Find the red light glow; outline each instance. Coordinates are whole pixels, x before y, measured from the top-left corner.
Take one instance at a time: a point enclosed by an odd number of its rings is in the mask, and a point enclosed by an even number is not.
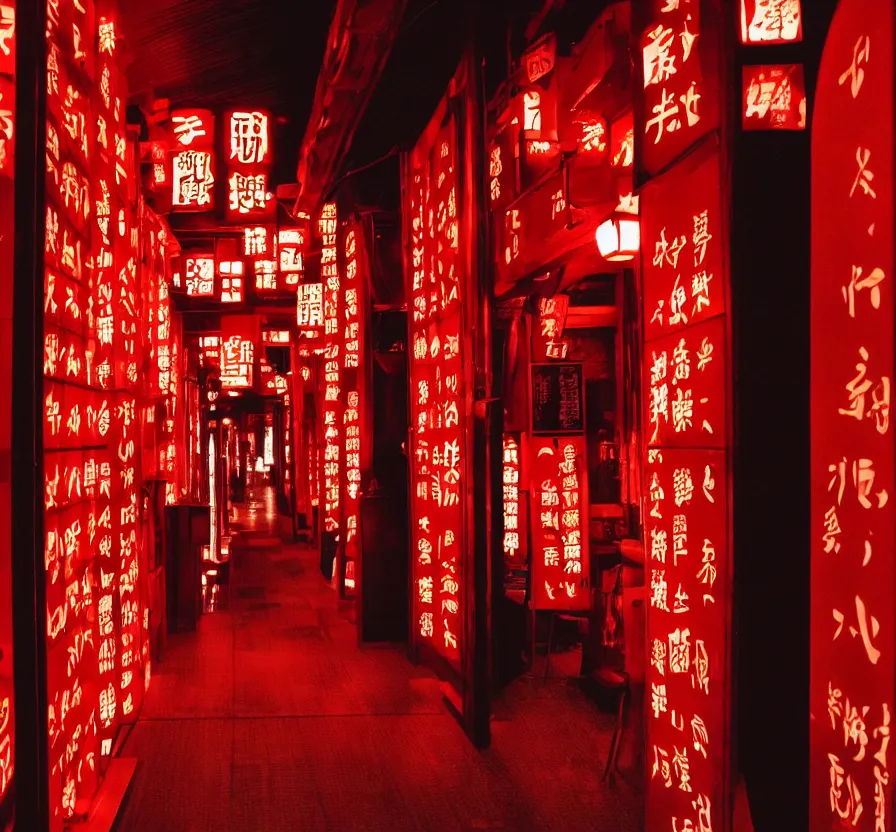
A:
[[[457,202],[457,123],[451,117],[430,145],[418,146],[409,184],[410,203],[405,207],[409,223],[411,273],[409,286],[410,374],[412,441],[411,470],[414,620],[418,645],[428,645],[457,668],[460,657],[462,634],[461,562],[464,534],[464,473],[466,464],[464,434],[462,334],[461,323],[462,259],[459,252]]]
[[[590,605],[589,579],[590,559],[587,543],[589,515],[588,510],[585,439],[581,436],[537,436],[530,439],[530,468],[532,484],[532,593],[536,609],[556,609],[569,610],[588,609]]]
[[[894,437],[890,418],[894,374],[893,279],[896,257],[894,237],[894,4],[844,0],[837,8],[820,63],[812,125],[810,406],[811,570],[809,723],[810,739],[810,807],[808,828],[876,832],[893,828],[893,777],[889,770],[888,748],[896,704],[896,614],[894,610]]]
[[[318,223],[318,231],[321,241],[321,271],[324,282],[323,289],[323,314],[325,345],[324,358],[323,457],[323,529],[330,534],[338,534],[341,520],[340,429],[343,414],[340,360],[341,341],[340,300],[340,279],[337,261],[337,211],[335,203],[328,203],[323,207]]]
[[[253,387],[254,355],[254,342],[237,335],[233,335],[221,342],[220,353],[220,380],[222,389],[227,390],[247,389]]]
[[[518,438],[510,434],[505,434],[503,440],[503,467],[502,472],[503,494],[503,547],[505,563],[518,565],[526,562],[526,529],[522,512],[523,503],[520,497],[521,465],[520,448]]]
[[[803,67],[799,64],[743,66],[743,98],[742,125],[744,130],[802,130],[806,128],[806,109],[807,105]]]
[[[214,147],[214,115],[210,110],[194,109],[172,110],[171,117],[172,132],[175,147],[179,149],[210,149]]]
[[[302,283],[297,288],[297,322],[299,330],[299,336],[303,338],[314,339],[320,336],[323,329],[323,283]]]
[[[286,330],[263,330],[262,336],[264,344],[275,345],[287,345],[291,343],[290,331]]]
[[[639,197],[646,237],[642,260],[645,327],[644,361],[650,375],[645,417],[647,450],[643,465],[646,484],[644,534],[650,580],[647,632],[650,654],[647,672],[647,747],[650,770],[647,830],[666,830],[679,822],[706,831],[719,821],[726,781],[728,727],[730,722],[730,634],[727,623],[730,610],[727,438],[730,425],[726,400],[729,369],[726,339],[724,244],[720,222],[720,162],[717,150],[693,169],[683,164],[662,178],[647,185]]]
[[[740,32],[741,42],[745,44],[777,44],[798,42],[802,40],[802,17],[800,0],[740,0]]]
[[[563,340],[563,333],[569,306],[569,295],[558,295],[551,298],[543,298],[539,300],[537,329],[534,334],[533,343],[533,361],[538,362],[550,359],[565,359],[568,349],[568,342]]]
[[[186,294],[192,297],[214,297],[215,275],[215,261],[213,257],[203,256],[189,256],[184,259],[185,280]]]

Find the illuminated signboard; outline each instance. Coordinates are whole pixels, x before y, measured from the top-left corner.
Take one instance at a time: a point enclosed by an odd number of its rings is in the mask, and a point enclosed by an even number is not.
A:
[[[713,48],[715,42],[703,29],[700,2],[651,4],[650,20],[642,31],[640,41],[640,65],[642,69],[643,97],[643,117],[639,130],[642,140],[642,169],[649,174],[655,174],[718,125],[717,80],[717,57]]]
[[[265,226],[254,226],[243,229],[243,255],[247,257],[268,257],[272,252],[273,246],[272,233],[270,228]]]
[[[213,187],[215,183],[214,170],[214,150],[191,150],[176,150],[172,155],[172,207],[177,210],[209,211],[213,209]]]
[[[505,563],[518,565],[526,562],[526,528],[522,511],[523,505],[520,492],[521,470],[521,454],[518,437],[511,434],[504,434],[503,441],[502,484],[503,490],[503,547]]]
[[[813,116],[811,219],[811,378],[810,387],[811,575],[809,716],[809,829],[847,829],[871,832],[893,829],[894,779],[889,770],[889,747],[896,708],[896,614],[894,610],[894,445],[891,406],[894,374],[893,293],[894,260],[894,4],[844,0],[837,8],[821,61]]]
[[[323,328],[323,283],[302,283],[297,288],[297,321],[300,337],[313,339],[321,335]]]
[[[218,365],[220,361],[221,349],[221,335],[204,335],[199,337],[199,347],[204,360],[207,363]]]
[[[171,114],[171,122],[173,138],[173,147],[177,149],[210,149],[214,147],[214,114],[209,110],[191,109],[189,110],[174,110]]]
[[[767,65],[744,66],[742,71],[743,79],[742,126],[744,130],[803,130],[806,126],[806,97],[803,67],[799,64]]]
[[[360,555],[360,502],[362,443],[363,374],[361,356],[362,331],[365,321],[364,300],[365,292],[363,268],[364,260],[363,228],[359,223],[346,228],[343,243],[343,303],[344,325],[342,336],[342,371],[346,405],[343,416],[343,432],[344,450],[343,463],[345,480],[342,519],[345,568],[344,579],[345,591],[350,593],[356,589],[356,564]]]
[[[232,335],[222,341],[220,348],[220,380],[222,389],[230,389],[234,390],[251,388],[253,384],[254,358],[254,342],[238,335]]]
[[[318,232],[321,242],[321,270],[323,281],[323,315],[325,346],[324,356],[323,455],[323,528],[328,534],[335,535],[339,533],[341,513],[340,441],[342,416],[341,358],[340,281],[337,259],[337,209],[333,202],[323,206],[318,222]]]
[[[645,337],[643,352],[649,376],[644,419],[647,448],[643,465],[645,488],[644,538],[648,561],[649,593],[647,628],[650,659],[646,677],[647,747],[649,772],[647,830],[665,830],[686,823],[696,830],[723,824],[730,715],[730,565],[727,446],[729,429],[725,246],[723,233],[719,155],[717,151],[687,160],[642,191],[642,260]]]
[[[261,292],[275,292],[279,289],[278,282],[278,277],[277,264],[275,260],[259,259],[254,262],[255,282],[256,291]]]
[[[589,575],[587,472],[585,442],[584,436],[537,436],[530,439],[530,466],[532,505],[532,593],[535,609],[581,610],[590,608]]]
[[[741,42],[745,44],[778,44],[799,42],[802,38],[802,25],[801,0],[740,0],[740,32]]]
[[[564,359],[568,351],[568,342],[563,340],[563,333],[569,306],[569,295],[558,295],[551,298],[541,298],[538,303],[538,312],[537,327],[533,334],[533,361],[538,362],[550,359]]]
[[[291,336],[289,330],[273,330],[267,329],[262,332],[263,343],[270,345],[289,345],[291,342]]]
[[[632,167],[634,163],[634,131],[633,112],[629,112],[612,123],[610,130],[610,143],[611,163],[613,167],[626,168]]]
[[[45,207],[43,397],[44,555],[47,616],[46,646],[47,748],[51,826],[60,829],[76,816],[87,815],[112,755],[114,738],[136,718],[149,677],[148,617],[143,605],[147,590],[137,532],[137,491],[141,481],[137,451],[141,446],[135,396],[143,366],[151,368],[146,391],[159,390],[171,370],[167,287],[157,284],[150,317],[136,288],[140,230],[135,212],[133,156],[127,136],[124,87],[115,21],[100,8],[73,3],[60,15],[57,4],[49,5],[47,21],[47,195]],[[0,792],[12,773],[9,694],[0,688]],[[14,11],[0,8],[0,53],[10,57]],[[10,117],[0,110],[0,133]],[[4,87],[2,106],[13,105]]]
[[[221,303],[241,303],[244,299],[244,263],[239,260],[232,261],[227,260],[219,262],[220,281],[221,285],[220,298]]]
[[[439,132],[419,143],[413,155],[405,214],[409,223],[409,279],[410,391],[412,435],[411,471],[413,626],[417,646],[434,650],[454,667],[459,667],[463,629],[462,624],[461,567],[463,555],[466,453],[461,311],[463,262],[459,246],[459,219],[457,213],[457,122],[450,116]]]
[[[287,286],[295,286],[299,283],[300,277],[304,271],[304,256],[307,244],[307,233],[305,228],[297,227],[293,228],[280,228],[278,232],[278,249],[279,269]]]
[[[272,214],[275,204],[270,188],[269,169],[272,160],[271,150],[270,118],[267,113],[255,110],[235,110],[227,114],[228,170],[228,187],[227,214],[231,220],[250,220],[254,218],[264,218]]]
[[[193,297],[214,297],[215,275],[215,261],[213,257],[207,256],[186,256],[184,260],[185,281],[186,295]]]
[[[598,163],[606,157],[609,147],[609,129],[606,121],[601,115],[585,113],[576,117],[574,121],[579,130],[578,141],[579,154]]]

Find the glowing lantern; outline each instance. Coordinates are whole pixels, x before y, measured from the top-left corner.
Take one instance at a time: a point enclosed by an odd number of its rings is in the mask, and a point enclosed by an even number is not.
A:
[[[599,252],[608,262],[621,262],[633,260],[640,248],[640,228],[638,218],[629,214],[617,212],[598,227],[596,233],[596,241]]]

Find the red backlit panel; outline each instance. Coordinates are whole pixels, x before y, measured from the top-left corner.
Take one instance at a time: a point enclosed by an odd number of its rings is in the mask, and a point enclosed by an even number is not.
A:
[[[325,342],[324,361],[324,383],[322,467],[323,528],[327,533],[335,535],[339,533],[341,518],[341,497],[340,450],[342,414],[342,383],[341,376],[342,324],[340,319],[341,297],[341,285],[337,259],[337,209],[335,203],[328,203],[323,207],[318,222],[318,232],[321,242],[321,272],[323,281],[323,317]]]
[[[589,576],[587,469],[584,436],[537,436],[530,439],[530,456],[532,532],[532,595],[536,609],[580,610],[590,607]]]
[[[641,166],[646,173],[654,175],[718,125],[718,108],[714,77],[718,74],[715,65],[716,56],[709,47],[714,43],[703,29],[702,0],[685,0],[678,2],[663,0],[642,0],[647,22],[640,35],[640,58],[643,86],[643,113],[640,131],[642,146]]]
[[[742,126],[744,130],[803,130],[806,126],[806,94],[803,68],[801,64],[765,65],[744,66],[742,72],[743,77]]]
[[[269,167],[272,161],[271,142],[271,119],[268,113],[257,110],[235,110],[228,113],[225,120],[227,125],[226,139],[228,151],[228,196],[226,209],[228,218],[234,221],[249,221],[270,218],[273,214],[276,204],[270,189]]]
[[[213,209],[213,188],[215,183],[214,170],[214,152],[210,150],[183,150],[172,153],[172,209],[183,211],[209,211]]]
[[[457,186],[457,125],[453,117],[438,133],[433,144],[415,149],[415,163],[409,183],[410,261],[412,267],[409,305],[411,342],[410,383],[412,450],[412,514],[414,621],[417,643],[429,645],[455,667],[459,667],[463,600],[460,594],[465,511],[462,473],[465,469],[462,340],[462,263],[458,245]]]
[[[313,339],[318,338],[323,330],[323,283],[301,283],[297,289],[297,322],[300,338]]]
[[[243,229],[242,252],[244,256],[252,258],[263,258],[271,256],[274,250],[273,229],[267,226],[253,226]]]
[[[253,386],[254,368],[254,341],[242,335],[230,335],[221,342],[220,352],[220,380],[222,389],[229,390],[249,389]]]
[[[213,256],[186,256],[184,260],[185,283],[186,295],[193,297],[213,297],[215,293],[215,261]]]
[[[729,431],[725,249],[720,204],[719,154],[714,150],[697,162],[693,156],[642,190],[642,262],[645,327],[644,362],[649,384],[645,417],[647,449],[643,463],[645,495],[643,521],[650,598],[647,610],[649,661],[646,674],[646,748],[649,771],[647,830],[710,830],[724,823],[730,724],[730,580],[728,435]]]
[[[534,340],[532,362],[540,362],[550,359],[564,359],[568,351],[568,343],[563,341],[563,333],[569,306],[569,295],[558,295],[553,297],[540,299],[538,305],[538,315],[537,326],[533,339]]]
[[[504,434],[503,441],[502,478],[503,496],[503,526],[504,530],[503,545],[505,565],[520,565],[526,563],[527,541],[525,518],[522,511],[523,505],[520,492],[521,474],[521,452],[518,434]]]
[[[356,589],[356,565],[360,555],[360,497],[361,479],[362,409],[364,405],[364,377],[362,359],[363,328],[365,323],[365,265],[363,227],[358,223],[346,227],[343,242],[343,313],[344,317],[342,371],[345,394],[345,407],[343,417],[344,462],[345,479],[342,516],[345,566],[344,585],[346,592],[353,593]]]
[[[894,5],[842,0],[835,15],[821,63],[814,114],[812,143],[811,404],[811,469],[810,829],[888,830],[893,828],[893,776],[889,770],[889,747],[894,708],[896,614],[894,610],[894,446],[891,401],[894,373],[893,299],[894,249]]]
[[[0,325],[8,366],[10,361],[12,314],[12,277],[14,265],[13,242],[15,238],[14,215],[15,101],[15,61],[16,49],[15,26],[15,2],[0,7],[0,117],[0,231],[0,271],[6,277],[0,290],[3,318]],[[14,799],[9,788],[15,772],[15,723],[13,677],[14,667],[12,621],[12,551],[9,531],[13,525],[10,515],[10,485],[8,481],[0,485],[0,528],[5,529],[0,544],[0,643],[4,644],[0,675],[0,807]],[[0,372],[0,449],[9,458],[11,443],[12,388],[10,374]],[[63,314],[63,304],[56,303],[56,313]],[[4,809],[4,815],[9,818],[9,813]]]
[[[117,23],[107,4],[85,4],[62,1],[48,6],[47,129],[47,185],[45,262],[44,421],[44,515],[47,621],[48,744],[52,829],[61,830],[66,820],[87,814],[112,752],[112,744],[123,723],[135,721],[147,682],[149,646],[145,612],[145,583],[136,534],[140,439],[134,394],[147,353],[158,359],[159,327],[165,335],[164,299],[157,295],[148,344],[144,340],[144,297],[137,292],[137,265],[141,259],[135,195],[133,147],[128,143],[125,116],[126,92],[120,70]],[[147,387],[161,382],[164,364],[156,363]]]
[[[797,42],[802,40],[802,25],[801,0],[740,0],[740,32],[741,42],[745,44],[776,44]]]
[[[281,227],[278,231],[277,249],[279,270],[286,286],[292,287],[297,286],[305,269],[304,259],[308,244],[306,227],[285,228]]]
[[[291,339],[289,330],[273,330],[267,329],[262,332],[263,343],[270,345],[288,345],[291,343]]]
[[[196,109],[181,109],[171,111],[172,146],[176,151],[185,150],[209,150],[214,148],[214,115],[210,110]]]
[[[612,123],[610,136],[611,154],[611,163],[613,167],[626,168],[632,167],[634,162],[634,128],[633,113],[630,111]]]

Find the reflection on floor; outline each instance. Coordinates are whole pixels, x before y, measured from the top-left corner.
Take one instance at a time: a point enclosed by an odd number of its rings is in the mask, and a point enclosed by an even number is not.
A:
[[[156,666],[146,704],[123,753],[140,761],[118,828],[122,832],[288,832],[324,830],[434,830],[637,830],[640,826],[633,795],[625,784],[606,785],[600,779],[612,728],[612,717],[601,715],[575,688],[561,680],[521,680],[506,690],[496,708],[492,747],[484,753],[473,749],[442,703],[436,679],[409,663],[402,647],[357,647],[355,630],[320,575],[316,552],[306,547],[285,546],[272,536],[273,523],[267,501],[239,518],[247,530],[234,536],[229,606],[201,619],[198,633],[171,637],[164,661]]]

